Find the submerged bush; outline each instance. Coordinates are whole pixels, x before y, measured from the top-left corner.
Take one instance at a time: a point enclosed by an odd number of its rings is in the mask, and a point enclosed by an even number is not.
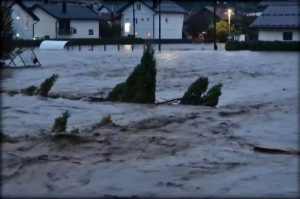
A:
[[[68,111],[65,111],[60,117],[56,118],[52,129],[52,132],[64,132],[66,129],[68,119],[70,116],[70,115]]]
[[[221,95],[221,90],[222,84],[218,84],[214,86],[203,96],[202,101],[202,105],[207,106],[215,107],[218,104],[219,98]]]
[[[108,125],[113,124],[113,122],[111,118],[111,115],[110,115],[103,117],[99,125],[101,126],[105,126]]]
[[[54,84],[57,79],[58,79],[58,75],[57,74],[53,74],[50,78],[48,78],[41,84],[39,89],[37,90],[37,94],[41,96],[47,97],[48,95],[48,93]]]
[[[108,95],[107,100],[116,101],[126,102],[141,103],[155,103],[156,78],[156,62],[154,56],[154,50],[148,45],[141,59],[141,63],[136,66],[134,70],[130,75],[125,82],[116,85]]]
[[[34,95],[38,88],[37,87],[32,85],[33,86],[30,86],[24,89],[21,89],[21,93],[32,96],[33,95]]]
[[[218,84],[214,86],[209,90],[206,92],[209,83],[207,77],[201,77],[194,82],[193,82],[186,92],[184,94],[180,101],[180,104],[191,105],[201,105],[215,107],[218,103],[219,97],[221,94],[221,90],[222,84]]]

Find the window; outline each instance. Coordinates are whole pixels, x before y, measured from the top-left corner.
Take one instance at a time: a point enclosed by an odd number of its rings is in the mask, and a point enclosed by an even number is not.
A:
[[[25,17],[25,30],[29,30],[29,25],[30,19],[28,15]]]
[[[141,10],[141,4],[139,3],[136,5],[137,9],[137,10]]]
[[[147,21],[149,21],[150,20],[148,16]]]
[[[89,29],[89,35],[93,35],[94,34],[93,29]]]
[[[141,18],[141,21],[144,21],[144,18]]]
[[[125,21],[128,22],[129,22],[129,18],[126,18]]]
[[[73,27],[71,28],[72,30],[72,34],[77,34],[77,29]]]
[[[20,20],[20,11],[18,9],[17,13],[16,20]]]
[[[292,40],[293,38],[293,33],[291,32],[283,32],[283,40]]]
[[[138,19],[136,17],[135,19],[135,23],[137,24],[138,23]]]
[[[124,25],[124,29],[125,33],[129,33],[130,31],[130,23],[128,22],[127,21]]]
[[[152,33],[151,32],[147,32],[147,36],[148,38],[152,38]]]
[[[168,18],[165,18],[165,22],[168,23]]]

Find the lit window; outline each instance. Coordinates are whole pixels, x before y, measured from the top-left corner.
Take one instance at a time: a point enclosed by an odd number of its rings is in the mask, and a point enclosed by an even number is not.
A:
[[[20,37],[20,33],[16,33],[16,37],[19,38]]]
[[[124,25],[124,27],[125,33],[129,33],[130,31],[130,23],[128,22],[127,21]]]
[[[20,16],[16,16],[16,20],[20,20]]]
[[[151,32],[147,32],[147,36],[148,38],[152,38],[152,33]]]

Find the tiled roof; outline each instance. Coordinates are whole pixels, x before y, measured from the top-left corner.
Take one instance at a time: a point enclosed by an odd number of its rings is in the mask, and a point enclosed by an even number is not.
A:
[[[66,13],[63,13],[62,8],[62,3],[50,3],[46,4],[38,4],[34,5],[32,9],[34,9],[37,7],[38,7],[46,12],[55,18],[60,19],[64,19],[83,20],[97,20],[100,18],[99,17],[95,12],[88,8],[80,5],[81,4],[66,3]]]
[[[297,5],[283,5],[279,6],[277,5],[269,6],[263,11],[262,15],[257,18],[251,25],[250,27],[259,28],[299,28],[300,26],[300,9],[299,4]]]
[[[298,4],[300,3],[299,0],[266,0],[262,1],[257,5],[265,7],[266,6],[278,6],[293,5]]]
[[[172,1],[168,0],[162,0],[161,3],[161,13],[188,13],[184,9]],[[151,0],[140,0],[141,4],[142,3],[151,9],[155,12],[158,12],[158,7],[154,8],[153,7],[153,1]],[[118,10],[121,12],[129,6],[132,4],[130,3],[129,3]]]
[[[185,10],[181,7],[172,1],[166,0],[162,0],[161,3],[161,12],[168,13],[186,13],[186,10]],[[158,6],[155,10],[154,8],[155,12],[158,12]]]

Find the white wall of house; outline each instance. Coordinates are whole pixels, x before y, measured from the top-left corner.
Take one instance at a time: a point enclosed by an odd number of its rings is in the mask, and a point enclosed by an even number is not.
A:
[[[56,30],[57,20],[53,17],[44,11],[39,8],[35,8],[33,11],[33,12],[40,20],[35,26],[34,36],[36,37],[43,38],[46,36],[48,36],[51,38],[56,38]],[[58,27],[57,28],[58,30]]]
[[[135,25],[136,37],[145,38],[159,38],[159,18],[158,14],[151,9],[140,2],[134,2],[135,10],[135,18],[137,19],[137,23]],[[176,13],[161,13],[161,39],[182,39],[182,33],[184,14]],[[122,31],[122,36],[126,36],[129,34],[133,35],[133,4],[126,8],[122,13],[121,25]],[[130,24],[129,32],[126,31],[126,23]]]
[[[137,22],[135,22],[135,30],[137,34],[136,37],[145,38],[152,38],[153,36],[153,16],[154,12],[151,9],[140,2],[136,2],[134,3],[135,9],[135,17],[137,20]],[[131,5],[124,10],[122,14],[121,24],[122,30],[122,34],[123,36],[127,36],[129,34],[133,35],[133,9],[132,5]],[[125,23],[130,24],[129,29],[129,33],[127,30]]]
[[[283,38],[283,32],[293,32],[292,41],[300,41],[300,30],[295,30],[289,29],[291,30],[286,29],[285,31],[285,29],[279,30],[281,29],[278,29],[274,30],[259,30],[258,33],[258,40],[263,41],[284,41]]]
[[[24,10],[17,4],[15,3],[12,8],[13,29],[14,31],[14,38],[25,39],[32,39],[33,37],[33,24],[37,22],[38,21],[34,21],[32,17]]]
[[[161,16],[161,38],[166,39],[182,39],[183,22],[184,18],[184,14],[176,13],[162,13]],[[155,16],[155,35],[154,35],[156,39],[159,38],[159,16],[157,13]]]
[[[99,21],[95,20],[71,20],[70,23],[70,27],[76,29],[76,33],[69,35],[58,35],[58,38],[69,38],[67,39],[74,38],[99,38]],[[89,34],[91,29],[93,33],[92,35]]]
[[[70,23],[70,27],[76,29],[76,33],[73,34],[63,35],[58,34],[57,32],[59,28],[58,20],[39,8],[37,8],[33,10],[34,14],[40,18],[40,22],[35,25],[35,37],[44,38],[45,36],[49,36],[51,38],[61,38],[65,39],[78,38],[99,38],[99,21],[97,20],[71,20]],[[90,31],[88,30],[92,30],[93,34],[89,35]]]

